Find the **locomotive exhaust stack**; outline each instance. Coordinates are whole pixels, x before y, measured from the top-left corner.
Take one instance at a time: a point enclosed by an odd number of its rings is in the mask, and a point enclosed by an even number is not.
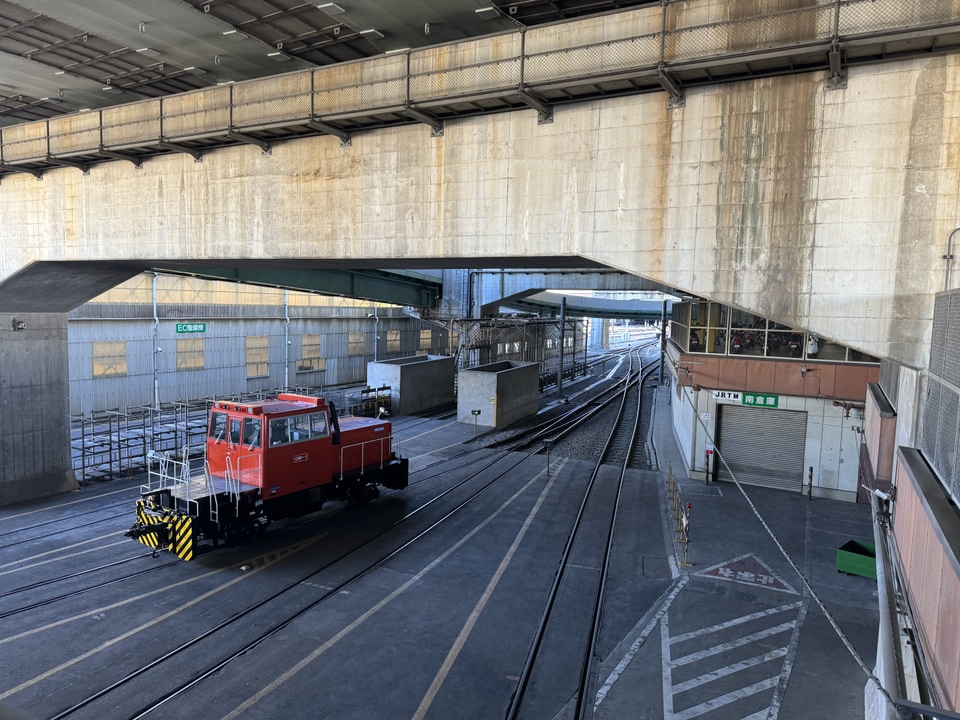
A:
[[[136,510],[137,521],[125,534],[154,549],[167,549],[186,561],[193,558],[201,541],[210,541],[215,548],[221,540],[228,542],[251,539],[262,534],[270,522],[319,510],[325,501],[367,502],[379,497],[379,485],[399,491],[408,485],[408,461],[393,451],[392,427],[389,420],[354,417],[338,418],[334,405],[321,398],[282,393],[274,400],[251,402],[216,401],[209,413],[203,468],[192,469],[189,457],[175,458],[151,451],[148,483],[142,487]]]

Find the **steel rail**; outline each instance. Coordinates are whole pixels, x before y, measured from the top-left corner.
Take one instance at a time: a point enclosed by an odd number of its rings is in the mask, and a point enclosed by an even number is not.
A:
[[[505,717],[509,720],[517,720],[523,705],[537,659],[569,564],[573,546],[585,517],[587,504],[591,496],[600,470],[617,434],[619,425],[630,390],[635,385],[640,386],[641,373],[633,373],[631,356],[631,367],[621,384],[622,392],[621,406],[616,420],[584,491],[579,509],[565,543],[559,563],[559,567],[550,590],[515,690]],[[595,633],[598,626],[599,605],[594,611],[594,616],[591,625],[591,637]],[[620,491],[618,487],[617,502],[612,512],[619,508]],[[586,654],[593,654],[593,637]],[[609,566],[604,556],[604,571]],[[582,670],[581,675],[589,671],[589,667]],[[610,551],[609,541],[605,553]],[[581,678],[580,696],[583,691]],[[629,451],[625,462],[629,462]]]
[[[139,577],[176,564],[182,561],[177,559],[116,578],[56,596],[35,602],[31,604],[0,613],[0,620],[11,616],[39,608],[66,599],[73,598],[91,591]],[[150,557],[153,553],[148,553],[137,557]]]
[[[388,527],[319,567],[240,611],[161,656],[130,672],[122,678],[56,714],[49,720],[61,720],[100,699],[148,671],[160,665],[238,621],[260,608],[301,586],[322,572],[388,534],[402,524],[469,482],[508,456],[508,453],[497,453],[495,457],[460,481],[397,520]],[[131,718],[141,718],[213,675],[228,664],[282,630],[303,615],[381,566],[418,540],[422,538],[469,504],[504,477],[528,457],[523,456],[447,513],[398,547],[334,587],[328,589],[316,600],[257,636],[241,648],[209,666],[191,679],[139,709]]]
[[[583,661],[575,713],[576,720],[586,720],[588,706],[592,716],[593,704],[585,702],[590,695],[590,682],[594,675],[594,663],[597,658],[597,647],[599,640],[600,624],[599,620],[605,597],[616,528],[625,480],[641,423],[643,384],[645,380],[657,368],[657,364],[651,364],[641,375],[638,385],[637,412],[631,434],[629,449],[623,461],[606,544],[603,563],[600,573],[600,581],[594,603],[590,633],[590,639]]]

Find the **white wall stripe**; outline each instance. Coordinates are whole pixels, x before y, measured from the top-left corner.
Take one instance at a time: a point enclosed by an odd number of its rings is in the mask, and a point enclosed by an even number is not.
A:
[[[735,648],[744,646],[761,639],[792,630],[796,621],[791,621],[740,638],[734,641],[717,645],[712,648],[680,657],[672,661],[672,667],[690,664],[697,661]]]
[[[674,720],[673,705],[672,672],[671,668],[672,664],[670,653],[669,631],[668,624],[668,615],[664,614],[660,621],[661,633],[661,642],[663,697],[663,716],[664,720]]]
[[[793,603],[768,609],[747,615],[722,623],[679,635],[675,636],[671,639],[671,643],[676,643],[701,636],[710,633],[719,631],[755,620],[782,612],[793,610],[797,610],[801,605],[803,601],[798,601]]]
[[[774,692],[769,709],[766,716],[766,720],[777,720],[782,703],[796,657],[800,634],[800,630],[803,624],[809,608],[810,598],[806,597],[803,601],[788,648],[788,653],[782,667],[778,685]]]
[[[674,693],[683,692],[732,674],[785,656],[788,648],[783,647],[724,667],[678,684],[673,687]]]
[[[690,578],[686,576],[677,581],[669,591],[665,598],[662,598],[658,604],[659,609],[644,627],[640,634],[597,692],[594,707],[598,708],[612,688],[622,675],[659,621],[667,611]]]
[[[674,720],[690,720],[706,713],[763,691],[772,689],[778,683],[778,676],[776,676],[724,695],[672,715]]]

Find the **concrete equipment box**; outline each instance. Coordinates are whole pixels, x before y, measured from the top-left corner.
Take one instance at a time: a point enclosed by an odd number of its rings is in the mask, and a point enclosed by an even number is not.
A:
[[[504,361],[460,371],[458,381],[457,421],[491,428],[502,428],[535,414],[539,409],[539,364]],[[481,411],[478,415],[473,415],[475,410]]]
[[[367,363],[367,384],[372,387],[390,386],[391,390],[391,412],[395,415],[411,415],[429,411],[454,403],[454,379],[455,361],[453,357],[445,356],[419,355]]]

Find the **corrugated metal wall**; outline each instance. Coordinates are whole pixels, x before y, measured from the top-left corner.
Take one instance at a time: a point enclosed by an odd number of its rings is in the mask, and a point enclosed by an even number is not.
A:
[[[447,330],[435,324],[405,316],[400,307],[377,305],[378,322],[368,317],[376,309],[373,303],[337,297],[328,297],[263,288],[167,276],[157,278],[157,324],[154,328],[152,276],[144,274],[70,313],[68,320],[71,413],[78,414],[110,409],[128,409],[153,405],[155,379],[161,404],[285,388],[314,387],[366,382],[366,364],[373,359],[375,336],[379,330],[378,360],[426,353],[441,354],[448,348]],[[105,375],[94,358],[106,343],[125,343],[125,372]],[[266,337],[268,349],[266,371],[248,378],[247,337]],[[203,340],[203,369],[178,369],[178,340]],[[320,336],[324,369],[298,371],[305,336]],[[201,326],[203,332],[178,332],[178,325]],[[430,330],[429,340],[422,339],[421,330]],[[350,345],[351,336],[361,341]]]

